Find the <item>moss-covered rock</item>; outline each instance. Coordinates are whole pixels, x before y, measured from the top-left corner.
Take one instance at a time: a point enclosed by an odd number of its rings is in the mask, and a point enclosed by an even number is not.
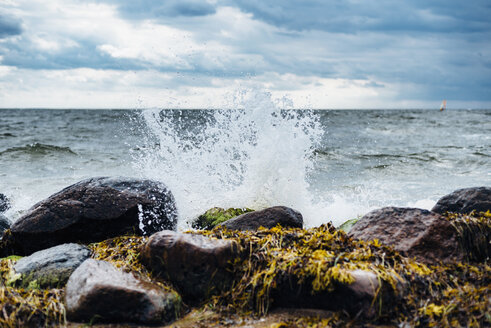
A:
[[[291,208],[284,206],[273,206],[265,209],[243,214],[220,224],[219,226],[223,226],[231,230],[243,230],[255,231],[261,227],[266,228],[272,228],[278,225],[284,227],[299,228],[303,228],[303,217],[301,213]]]
[[[350,230],[349,235],[354,238],[366,241],[374,240],[376,239],[387,245],[391,245],[396,250],[406,256],[415,257],[420,261],[427,263],[432,263],[436,261],[450,261],[463,260],[465,256],[458,244],[457,232],[448,221],[442,215],[422,209],[417,208],[395,207],[386,207],[374,210],[363,216]]]
[[[231,259],[228,273],[233,282],[228,289],[222,291],[192,308],[184,305],[184,313],[189,310],[189,315],[172,325],[176,327],[239,327],[248,324],[256,327],[310,327],[314,325],[330,327],[363,326],[452,327],[491,327],[490,305],[491,295],[491,268],[486,260],[455,261],[444,264],[437,261],[425,264],[404,256],[377,240],[367,242],[352,239],[346,233],[328,224],[311,229],[285,228],[260,229],[256,231],[232,231],[221,228],[197,232],[212,239],[224,239],[233,241],[240,251]],[[67,324],[64,318],[63,289],[30,290],[8,287],[8,278],[15,264],[16,258],[0,259],[0,327],[35,327]],[[124,236],[89,245],[93,258],[105,260],[143,280],[174,291],[172,284],[156,276],[141,264],[140,249],[147,241],[146,237]],[[470,215],[443,216],[457,229],[462,247],[481,258],[490,253],[481,241],[477,242],[469,237],[477,231],[488,237],[491,230],[491,213],[474,213]],[[361,299],[363,308],[371,311],[370,315],[358,315],[355,304],[334,304],[328,299],[344,288],[363,295]],[[317,307],[319,312],[298,312],[301,306]],[[280,316],[275,314],[278,307],[293,306]]]
[[[197,304],[208,296],[219,294],[230,287],[233,281],[233,276],[229,273],[232,269],[231,262],[240,257],[236,241],[230,240],[219,240],[196,234],[188,234],[169,231],[163,231],[153,234],[141,249],[141,260],[153,274],[169,280],[178,287],[185,300],[192,304]]]
[[[254,211],[254,210],[247,208],[230,208],[226,209],[215,207],[208,210],[197,218],[193,223],[192,221],[192,228],[200,230],[211,230],[216,226],[230,219],[246,213]]]
[[[63,244],[51,248],[36,252],[31,255],[18,260],[14,267],[15,273],[17,277],[15,285],[24,288],[63,288],[72,272],[90,256],[90,250],[84,246],[76,244]]]
[[[262,229],[256,232],[243,232],[218,229],[200,232],[208,236],[235,240],[247,255],[234,263],[236,282],[232,288],[214,299],[214,305],[236,312],[263,314],[276,306],[309,307],[321,306],[325,310],[334,311],[340,320],[338,326],[344,326],[348,323],[387,325],[404,326],[456,326],[477,327],[491,325],[491,319],[488,314],[491,296],[491,267],[486,263],[470,263],[456,262],[444,264],[438,261],[427,265],[402,255],[390,247],[383,245],[377,240],[366,242],[349,238],[344,232],[327,225],[310,229],[286,229],[282,228]],[[373,317],[360,316],[350,308],[343,309],[328,300],[343,286],[348,286],[357,279],[351,272],[362,270],[376,275],[381,288],[371,301],[376,310]],[[489,223],[489,218],[484,217],[480,219]],[[291,300],[290,305],[285,299]]]

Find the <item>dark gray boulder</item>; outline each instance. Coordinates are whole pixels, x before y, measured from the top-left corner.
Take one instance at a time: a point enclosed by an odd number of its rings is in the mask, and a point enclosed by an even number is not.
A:
[[[288,207],[282,206],[275,206],[263,210],[246,213],[222,223],[218,226],[223,226],[231,230],[257,230],[259,227],[272,228],[279,224],[283,227],[303,228],[303,216],[297,211]]]
[[[0,213],[7,211],[11,206],[10,202],[6,195],[0,193]]]
[[[475,187],[471,188],[466,188],[457,190],[439,199],[436,205],[432,209],[432,211],[441,214],[448,212],[468,214],[473,211],[480,212],[485,212],[489,210],[491,211],[491,187]]]
[[[238,256],[238,248],[235,241],[213,239],[200,235],[186,234],[169,231],[162,231],[151,236],[141,250],[141,259],[145,266],[156,275],[169,280],[176,286],[183,297],[190,303],[195,303],[210,295],[224,290],[230,286],[231,280],[229,269],[231,260]]]
[[[73,271],[87,259],[90,257],[90,250],[84,246],[76,244],[63,244],[51,248],[36,252],[29,256],[19,259],[14,267],[15,273],[20,275],[16,280],[15,286],[26,288],[61,288],[65,285]]]
[[[367,241],[377,239],[384,244],[393,246],[395,250],[400,252],[406,256],[415,257],[420,261],[430,263],[438,260],[447,261],[462,260],[466,257],[459,243],[457,231],[451,224],[451,223],[440,215],[426,210],[414,208],[384,207],[371,212],[362,217],[358,222],[354,224],[349,233],[351,237]]]
[[[148,235],[166,229],[175,229],[177,221],[177,213],[173,195],[164,184],[154,181],[129,178],[116,178],[101,177],[84,180],[68,187],[44,200],[36,204],[12,225],[10,235],[9,249],[20,255],[28,255],[35,251],[68,242],[85,243],[95,242],[126,234]]]
[[[10,228],[10,223],[9,219],[5,216],[1,214],[0,215],[0,234],[1,234],[6,230]]]
[[[111,323],[128,322],[146,324],[165,324],[175,319],[180,307],[180,297],[175,293],[166,291],[159,286],[139,280],[132,275],[116,268],[107,262],[88,259],[73,272],[68,281],[65,294],[65,303],[68,320],[83,322],[97,321]]]

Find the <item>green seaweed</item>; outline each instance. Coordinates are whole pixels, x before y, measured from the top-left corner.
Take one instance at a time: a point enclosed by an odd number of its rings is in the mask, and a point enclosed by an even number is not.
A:
[[[358,218],[348,220],[343,223],[339,226],[338,225],[337,229],[342,230],[347,233],[350,231],[354,224],[358,222],[361,218],[362,217],[358,217]]]
[[[14,257],[0,259],[0,327],[7,327],[11,328],[24,327],[44,327],[57,326],[66,322],[65,309],[63,302],[63,290],[59,289],[28,289],[18,288],[14,286],[16,282],[13,266],[17,259]]]

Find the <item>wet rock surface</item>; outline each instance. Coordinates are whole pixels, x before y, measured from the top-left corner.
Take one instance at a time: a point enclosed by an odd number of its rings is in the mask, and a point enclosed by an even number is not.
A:
[[[176,229],[177,211],[172,193],[161,183],[149,180],[142,180],[127,178],[113,178],[101,177],[88,179],[72,185],[36,204],[12,225],[11,232],[13,239],[11,248],[19,255],[28,255],[35,251],[64,243],[73,242],[88,243],[126,234],[148,235],[164,229]]]
[[[72,274],[67,284],[65,302],[68,318],[73,321],[88,322],[93,320],[101,322],[130,322],[146,324],[163,324],[174,320],[179,310],[180,300],[176,294],[164,290],[156,285],[138,280],[131,274],[117,269],[107,262],[88,259]]]
[[[11,207],[10,202],[6,195],[0,193],[0,213],[7,211],[10,207]]]
[[[186,234],[169,231],[162,231],[151,236],[141,251],[141,258],[146,267],[155,274],[171,281],[179,290],[184,298],[191,303],[196,302],[207,296],[224,290],[230,282],[231,277],[228,271],[229,261],[238,255],[237,246],[234,241],[213,239],[200,235]]]
[[[231,219],[219,225],[219,226],[223,226],[231,230],[257,230],[259,227],[272,228],[279,224],[283,227],[302,228],[303,226],[303,217],[298,211],[284,206],[275,206],[263,210],[246,213]]]
[[[362,217],[358,222],[354,224],[349,233],[351,237],[367,241],[378,239],[381,243],[393,246],[398,251],[409,257],[415,257],[420,261],[427,263],[431,263],[438,260],[449,261],[461,260],[466,256],[460,248],[456,229],[444,218],[440,215],[426,210],[414,208],[385,207],[371,212]]]
[[[439,199],[436,205],[432,209],[432,211],[441,214],[443,214],[447,212],[467,214],[473,211],[480,212],[485,212],[489,210],[491,211],[491,187],[474,187],[472,188],[466,188],[457,190]]]
[[[0,215],[0,235],[6,230],[10,228],[10,223],[9,219],[5,216],[1,214]]]
[[[42,288],[63,288],[72,272],[87,259],[90,257],[90,250],[84,246],[76,244],[64,244],[36,252],[31,255],[18,260],[14,268],[15,272],[19,275],[16,285],[25,288],[29,287]]]

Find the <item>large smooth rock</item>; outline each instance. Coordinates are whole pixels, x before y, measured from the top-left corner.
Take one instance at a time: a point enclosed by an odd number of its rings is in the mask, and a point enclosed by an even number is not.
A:
[[[444,218],[440,215],[423,209],[411,208],[385,207],[371,212],[362,217],[358,222],[354,224],[349,233],[351,237],[367,241],[377,239],[382,243],[393,246],[398,251],[407,256],[414,257],[423,262],[431,263],[437,260],[447,261],[456,260],[462,260],[466,257],[459,244],[457,233],[456,229]]]
[[[219,225],[232,230],[257,230],[259,227],[272,228],[279,224],[283,227],[303,228],[303,217],[298,211],[284,206],[275,206],[263,210],[246,213],[231,219]]]
[[[439,199],[436,205],[432,209],[433,212],[443,214],[447,212],[460,213],[467,214],[473,211],[480,212],[485,212],[489,210],[491,211],[491,187],[474,187],[472,188],[459,189]]]
[[[25,288],[29,287],[42,288],[60,288],[65,285],[73,271],[87,259],[90,257],[90,250],[84,246],[76,244],[63,244],[51,248],[36,252],[29,256],[21,258],[14,266],[15,273],[20,275],[17,280],[16,286]]]
[[[228,287],[230,282],[229,266],[229,261],[238,255],[238,248],[235,241],[227,240],[216,240],[200,235],[186,234],[169,231],[162,231],[151,236],[141,251],[141,259],[148,269],[157,275],[169,280],[178,287],[181,294],[189,303],[195,303],[203,298]]]
[[[12,225],[11,232],[15,245],[11,247],[20,255],[28,255],[35,251],[68,242],[85,243],[95,242],[126,234],[148,235],[164,229],[176,229],[177,213],[173,195],[164,184],[155,181],[126,178],[114,178],[100,177],[85,180],[70,186],[42,201],[35,205]]]
[[[9,219],[5,216],[1,214],[0,215],[0,234],[1,234],[6,230],[10,228],[10,223]]]
[[[7,211],[10,207],[11,207],[10,202],[6,195],[0,193],[0,213]]]
[[[73,272],[67,283],[65,301],[68,319],[75,321],[88,322],[94,320],[104,322],[128,322],[148,324],[163,324],[174,320],[179,309],[180,299],[175,293],[168,292],[157,286],[137,279],[131,274],[117,269],[108,262],[88,259]]]

